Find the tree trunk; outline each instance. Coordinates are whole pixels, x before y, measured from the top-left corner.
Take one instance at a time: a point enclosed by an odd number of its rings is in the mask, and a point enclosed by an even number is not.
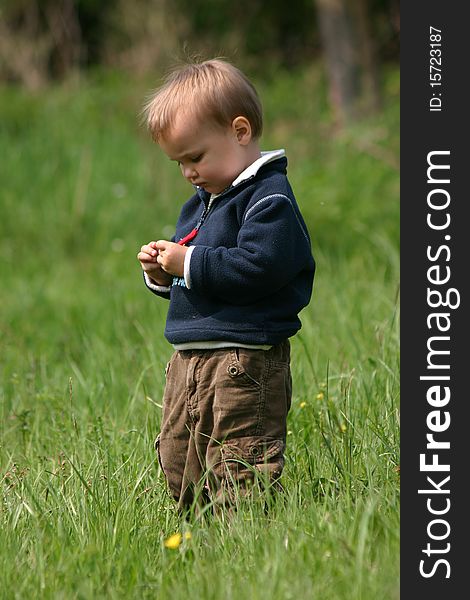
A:
[[[358,84],[358,77],[350,19],[348,17],[344,0],[316,0],[320,30],[329,84],[329,91],[330,101],[336,121],[341,125],[344,121],[348,121],[353,117]]]
[[[359,114],[377,109],[380,103],[378,81],[374,50],[368,20],[367,0],[315,0],[316,4],[329,86],[330,101],[336,122],[340,126],[353,121]]]
[[[376,111],[380,108],[381,102],[379,80],[375,49],[373,38],[371,34],[368,10],[368,0],[347,0],[351,8],[352,13],[354,17],[355,28],[357,33],[358,60],[361,74],[361,88],[360,107],[363,112],[372,112]]]

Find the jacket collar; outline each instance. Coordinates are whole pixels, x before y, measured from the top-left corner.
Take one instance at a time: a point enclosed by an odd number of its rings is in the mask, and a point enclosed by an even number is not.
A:
[[[232,186],[236,186],[237,184],[242,182],[256,175],[259,169],[266,164],[275,160],[279,158],[285,157],[285,149],[278,149],[280,150],[261,152],[261,157],[256,160],[249,166],[232,182]]]

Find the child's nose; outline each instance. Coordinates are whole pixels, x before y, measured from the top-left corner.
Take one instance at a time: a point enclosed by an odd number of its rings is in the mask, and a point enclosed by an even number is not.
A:
[[[197,173],[195,168],[193,166],[189,165],[183,167],[183,174],[185,178],[190,179],[197,177]]]

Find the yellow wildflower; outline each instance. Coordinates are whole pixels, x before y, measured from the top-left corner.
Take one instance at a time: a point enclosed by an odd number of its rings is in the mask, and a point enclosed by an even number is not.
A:
[[[344,423],[343,422],[340,426],[340,429],[342,433],[346,432],[347,428],[346,424]]]
[[[178,532],[172,535],[164,542],[164,546],[167,548],[172,549],[178,549],[182,541],[182,534]]]
[[[304,407],[308,404],[304,401],[300,403],[300,407],[301,409],[306,408]]]
[[[324,392],[322,391],[321,391],[316,395],[316,399],[319,400],[323,400],[324,396]]]
[[[164,542],[164,547],[171,549],[178,549],[181,544],[183,540],[191,540],[191,533],[188,531],[184,533],[184,537],[180,532],[178,532],[172,535]]]

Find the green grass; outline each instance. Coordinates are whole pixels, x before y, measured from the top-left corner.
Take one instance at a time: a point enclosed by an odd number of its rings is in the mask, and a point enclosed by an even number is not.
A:
[[[320,74],[314,69],[302,74],[280,74],[276,81],[259,84],[267,115],[263,148],[287,148],[290,178],[311,232],[318,268],[312,304],[302,312],[303,330],[292,340],[294,389],[284,478],[285,495],[267,515],[256,504],[244,506],[231,519],[197,518],[182,524],[174,510],[151,446],[159,425],[165,365],[173,351],[162,335],[167,306],[145,290],[135,256],[142,242],[170,235],[180,206],[191,191],[174,166],[162,156],[138,123],[137,113],[153,82],[125,81],[118,77],[90,80],[79,87],[61,86],[32,95],[18,89],[3,88],[0,93],[1,198],[0,219],[1,330],[0,371],[0,598],[173,598],[232,599],[247,598],[359,600],[395,599],[399,594],[398,175],[394,162],[398,153],[398,85],[395,71],[385,74],[385,111],[339,135],[333,135]],[[163,542],[176,530],[192,533],[177,550],[166,549]]]

